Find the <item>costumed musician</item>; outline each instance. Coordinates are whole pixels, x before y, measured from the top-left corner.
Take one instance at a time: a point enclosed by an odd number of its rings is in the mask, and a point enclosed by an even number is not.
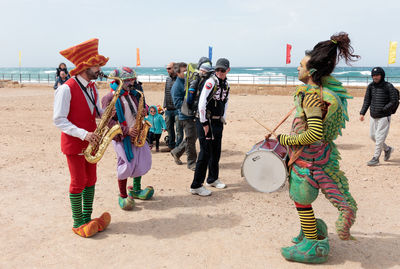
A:
[[[134,199],[148,200],[154,195],[154,188],[148,185],[145,189],[141,189],[141,178],[151,169],[152,161],[151,152],[149,146],[146,141],[143,146],[139,147],[132,143],[132,139],[140,135],[139,130],[135,128],[135,124],[143,119],[147,113],[144,97],[141,83],[137,81],[135,71],[128,67],[121,67],[111,72],[108,76],[115,77],[119,77],[123,82],[122,89],[115,105],[115,115],[109,122],[109,127],[114,126],[118,121],[124,134],[115,136],[112,141],[117,157],[117,170],[118,184],[120,193],[118,198],[119,206],[124,210],[131,210],[134,206]],[[118,87],[118,81],[113,81],[109,84],[112,90],[102,98],[102,104],[103,108],[107,107],[113,98],[114,92]],[[127,177],[133,177],[133,186],[129,186],[127,191]],[[140,139],[146,139],[145,136]]]
[[[55,92],[53,120],[55,125],[61,130],[61,150],[66,155],[71,178],[69,192],[73,221],[73,232],[78,235],[84,237],[90,237],[106,229],[111,220],[110,214],[106,212],[102,214],[99,218],[91,219],[95,189],[95,185],[97,180],[96,165],[88,162],[83,154],[83,150],[86,149],[89,143],[95,144],[99,142],[99,136],[94,133],[96,126],[95,117],[100,118],[103,112],[100,106],[99,99],[99,95],[95,85],[91,80],[97,79],[101,69],[107,62],[108,58],[98,54],[98,39],[91,39],[82,43],[59,52],[76,66],[70,72],[72,77],[62,85]]]
[[[331,36],[330,40],[320,42],[300,61],[298,79],[306,84],[297,87],[295,94],[296,115],[292,124],[291,135],[281,134],[277,136],[280,144],[288,146],[290,159],[289,192],[299,214],[301,227],[300,234],[291,241],[296,245],[280,249],[282,254],[287,260],[306,263],[322,263],[327,260],[330,248],[328,238],[327,227],[323,220],[315,218],[311,203],[318,197],[319,189],[324,193],[326,197],[339,211],[339,217],[336,223],[336,230],[341,240],[351,239],[350,228],[355,223],[357,205],[349,191],[348,180],[339,167],[340,154],[334,142],[348,120],[347,105],[347,99],[352,98],[340,82],[330,75],[333,71],[339,59],[344,59],[347,63],[360,57],[354,54],[347,34],[342,32],[336,35]]]

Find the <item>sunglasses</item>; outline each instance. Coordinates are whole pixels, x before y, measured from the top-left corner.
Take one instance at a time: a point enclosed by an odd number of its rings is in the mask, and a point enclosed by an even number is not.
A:
[[[223,69],[217,69],[214,71],[224,73],[227,71]]]
[[[173,68],[171,67],[165,69],[170,70]]]

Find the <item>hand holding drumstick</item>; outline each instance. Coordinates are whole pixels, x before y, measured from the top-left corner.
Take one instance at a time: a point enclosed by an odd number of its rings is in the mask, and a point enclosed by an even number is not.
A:
[[[254,120],[260,125],[265,128],[268,132],[271,132],[265,136],[266,141],[267,140],[269,139],[271,135],[275,135],[273,136],[277,137],[276,133],[269,128],[264,125],[257,120],[258,119],[253,118],[253,120]]]

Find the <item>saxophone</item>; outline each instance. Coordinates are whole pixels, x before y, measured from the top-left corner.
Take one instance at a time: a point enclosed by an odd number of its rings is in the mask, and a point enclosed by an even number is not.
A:
[[[93,164],[99,162],[103,156],[106,149],[114,137],[119,134],[122,134],[122,129],[118,123],[111,128],[108,127],[108,124],[112,116],[112,112],[116,102],[118,98],[123,85],[123,81],[118,77],[113,77],[107,76],[100,72],[100,76],[110,79],[117,80],[119,81],[119,85],[117,89],[114,93],[114,95],[110,103],[106,108],[96,129],[94,132],[96,134],[101,138],[97,146],[93,145],[94,144],[89,143],[88,147],[84,150],[84,154],[85,158],[88,162]]]
[[[138,135],[136,137],[132,138],[131,142],[137,147],[141,147],[145,144],[148,132],[150,127],[152,126],[150,122],[146,120],[144,120],[144,115],[143,117],[142,113],[144,106],[144,95],[140,90],[136,91],[141,95],[138,106],[135,124],[134,124],[133,128],[138,131]]]

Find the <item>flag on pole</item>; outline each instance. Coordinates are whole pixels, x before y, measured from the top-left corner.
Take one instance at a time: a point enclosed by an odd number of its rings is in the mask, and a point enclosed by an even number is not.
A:
[[[209,46],[209,57],[208,57],[211,62],[212,60],[212,46]]]
[[[21,67],[21,59],[22,53],[23,52],[19,51],[19,67]]]
[[[291,53],[292,45],[288,44],[286,46],[286,64],[290,64],[291,62]]]
[[[396,59],[396,54],[397,44],[398,42],[396,41],[392,42],[391,40],[389,50],[389,57],[388,64],[394,64]]]
[[[137,55],[137,59],[136,66],[140,66],[141,64],[140,63],[140,59],[139,48],[136,49]]]

